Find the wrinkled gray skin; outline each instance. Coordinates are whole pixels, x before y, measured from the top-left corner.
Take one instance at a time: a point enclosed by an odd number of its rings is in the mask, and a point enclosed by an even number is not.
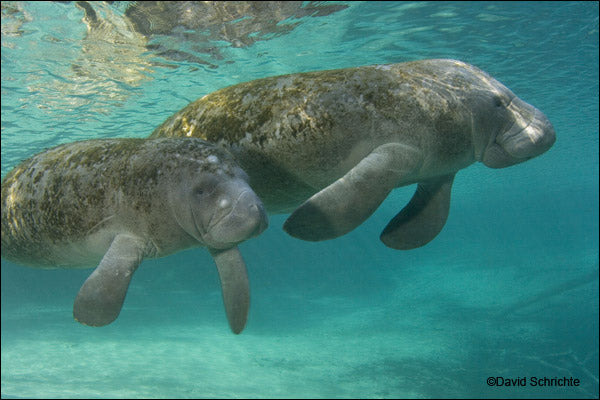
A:
[[[261,79],[232,86],[210,94],[192,103],[168,119],[152,133],[152,137],[200,137],[229,149],[250,177],[250,183],[271,213],[294,211],[283,226],[291,236],[314,241],[334,238],[350,231],[367,219],[394,188],[419,183],[412,199],[390,222],[380,237],[387,246],[397,249],[412,249],[426,244],[440,232],[448,216],[451,187],[456,172],[479,160],[490,168],[502,168],[526,161],[547,151],[555,141],[555,131],[544,114],[518,98],[506,87],[478,68],[459,61],[440,59],[295,74]]]
[[[14,168],[2,181],[2,257],[14,262],[35,267],[55,267],[74,268],[98,265],[79,291],[74,304],[74,318],[85,325],[100,326],[111,323],[119,315],[132,275],[144,258],[161,257],[191,247],[206,246],[214,258],[221,280],[225,305],[231,329],[238,334],[245,325],[249,304],[249,286],[244,262],[237,248],[237,244],[261,233],[267,226],[267,217],[262,203],[247,183],[247,176],[227,152],[196,138],[184,139],[116,139],[83,141],[59,146],[35,155]]]

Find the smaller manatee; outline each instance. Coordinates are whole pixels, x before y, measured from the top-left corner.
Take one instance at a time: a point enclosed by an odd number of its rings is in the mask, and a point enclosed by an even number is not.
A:
[[[249,285],[244,262],[237,247],[240,242],[258,235],[269,225],[263,204],[247,183],[247,175],[239,167],[228,152],[197,138],[179,139],[111,139],[82,141],[58,146],[27,159],[7,174],[1,185],[1,235],[2,257],[15,263],[44,268],[60,267],[71,268],[97,266],[81,288],[75,300],[73,313],[76,320],[86,325],[101,326],[111,323],[118,317],[132,276],[143,258],[161,257],[191,247],[206,246],[215,260],[221,281],[225,306],[231,330],[239,334],[245,326],[249,305]]]

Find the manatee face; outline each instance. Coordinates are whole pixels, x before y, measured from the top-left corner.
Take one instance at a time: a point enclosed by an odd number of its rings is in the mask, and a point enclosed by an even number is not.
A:
[[[474,118],[473,134],[475,146],[476,159],[491,168],[502,168],[526,161],[543,153],[552,147],[556,139],[554,128],[546,116],[536,108],[515,96],[508,88],[483,72],[479,71],[482,84],[481,91],[476,90],[470,100]]]
[[[228,249],[245,240],[258,235],[268,227],[268,220],[263,204],[247,183],[247,176],[242,170],[236,167],[231,171],[216,170],[211,172],[203,171],[190,174],[183,173],[171,196],[171,207],[180,226],[201,244],[213,249]]]

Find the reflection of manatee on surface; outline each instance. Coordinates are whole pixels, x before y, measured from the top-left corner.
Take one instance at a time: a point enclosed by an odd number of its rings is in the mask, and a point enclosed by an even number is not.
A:
[[[157,2],[135,2],[124,13],[131,21],[137,32],[149,37],[153,35],[171,35],[179,37],[186,42],[211,44],[210,42],[224,41],[235,47],[247,47],[260,40],[265,40],[291,32],[299,23],[296,19],[304,17],[315,17],[326,16],[349,7],[342,4],[328,4],[323,2],[281,1],[230,1],[224,2],[162,1]],[[197,49],[202,53],[202,47]]]
[[[247,177],[227,152],[201,140],[192,138],[177,140],[112,139],[83,141],[59,146],[33,156],[13,169],[2,182],[2,257],[19,264],[45,268],[59,267],[70,268],[98,266],[82,286],[74,305],[74,318],[83,324],[97,326],[109,324],[119,315],[132,275],[144,258],[162,257],[187,248],[206,246],[215,260],[221,281],[225,306],[231,329],[237,334],[244,328],[249,306],[249,288],[245,265],[237,246],[241,242],[259,234],[267,227],[267,218],[262,203],[246,182]]]
[[[108,113],[111,105],[122,103],[131,95],[131,88],[139,86],[152,77],[154,66],[177,68],[181,61],[205,68],[218,68],[219,64],[231,62],[223,50],[229,47],[247,47],[258,41],[263,41],[291,32],[300,22],[300,18],[325,16],[349,7],[341,4],[325,4],[321,2],[277,1],[269,2],[237,1],[219,2],[98,2],[78,1],[58,6],[67,7],[76,6],[82,13],[82,22],[88,27],[85,35],[78,44],[51,32],[46,36],[54,52],[48,57],[56,57],[60,65],[67,65],[68,69],[51,71],[53,84],[48,85],[47,80],[35,80],[28,82],[29,89],[42,97],[37,103],[39,108],[71,109],[88,105],[92,112]],[[27,10],[27,3],[11,2],[2,2],[2,20],[3,46],[5,36],[18,36],[32,19]]]
[[[215,62],[227,59],[220,49],[228,47],[248,47],[258,41],[263,41],[289,33],[300,24],[299,18],[326,16],[349,7],[342,4],[325,4],[321,2],[281,1],[232,1],[222,2],[166,1],[131,2],[122,14],[116,13],[107,5],[102,6],[96,2],[79,1],[75,4],[84,11],[84,21],[88,27],[88,37],[106,37],[105,42],[120,44],[131,44],[134,51],[141,43],[144,48],[134,59],[147,58],[148,51],[167,60],[183,61],[215,68],[219,67]],[[106,53],[105,64],[112,61]],[[176,64],[160,64],[176,67]]]
[[[152,137],[199,137],[229,149],[250,177],[252,186],[270,212],[292,212],[283,228],[294,237],[315,241],[329,239],[348,233],[369,217],[394,188],[419,183],[412,199],[390,222],[380,237],[387,246],[398,249],[412,249],[426,244],[440,232],[448,216],[452,182],[457,171],[479,160],[490,168],[501,168],[520,163],[543,153],[556,141],[554,129],[544,114],[515,96],[509,89],[476,67],[454,60],[424,60],[414,62],[285,75],[238,84],[209,94],[194,102],[172,116],[153,132]]]

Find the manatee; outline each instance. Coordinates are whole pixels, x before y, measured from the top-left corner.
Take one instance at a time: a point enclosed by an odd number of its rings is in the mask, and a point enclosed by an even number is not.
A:
[[[90,140],[61,145],[42,152],[24,161],[7,174],[1,184],[1,257],[16,263],[41,268],[72,268],[97,266],[81,288],[75,299],[73,313],[76,320],[85,325],[102,326],[110,323],[118,317],[132,276],[143,259],[161,257],[191,247],[206,246],[213,257],[219,273],[227,316],[232,331],[239,334],[245,326],[249,305],[249,285],[245,265],[237,246],[240,242],[259,235],[268,225],[264,206],[248,184],[246,174],[226,151],[197,138],[175,139],[112,139]]]
[[[296,238],[313,241],[331,239],[348,233],[368,218],[394,188],[418,183],[412,199],[386,226],[380,237],[384,244],[395,249],[412,249],[425,245],[441,231],[448,217],[452,182],[456,172],[478,161],[492,168],[503,168],[526,161],[547,151],[555,141],[555,132],[547,117],[536,108],[518,98],[505,86],[480,69],[460,61],[445,59],[433,59],[389,65],[379,65],[277,76],[241,83],[209,94],[190,104],[169,118],[152,133],[151,137],[199,137],[228,149],[250,176],[250,183],[271,214],[292,212],[283,229]]]

